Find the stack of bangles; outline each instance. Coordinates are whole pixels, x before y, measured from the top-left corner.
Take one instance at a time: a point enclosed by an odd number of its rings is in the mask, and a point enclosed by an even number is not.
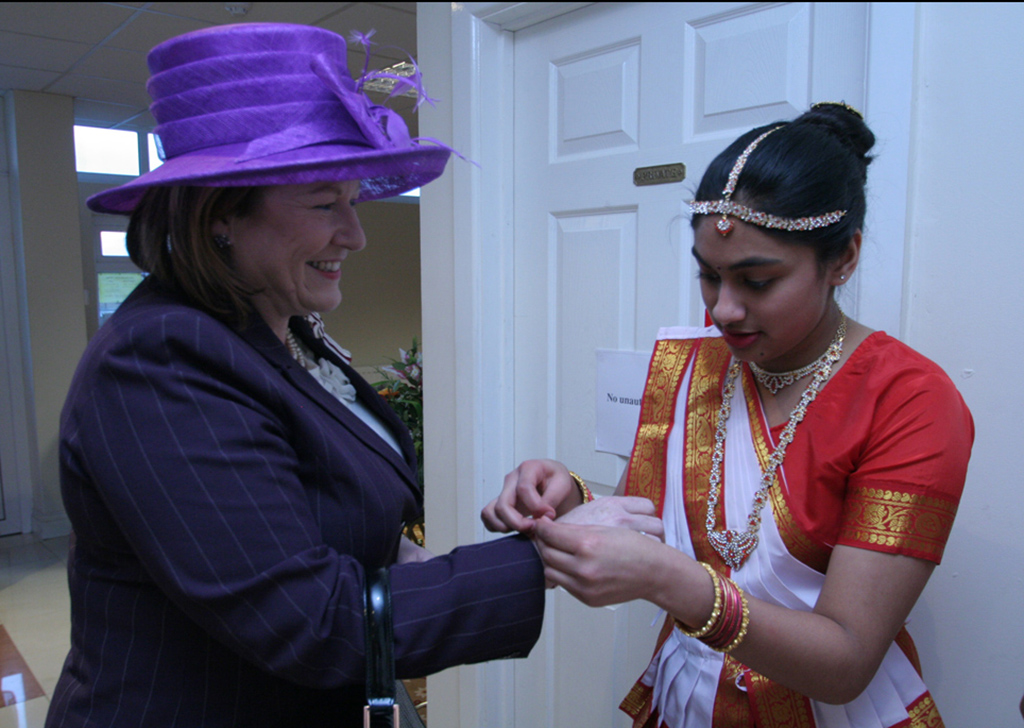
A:
[[[596,496],[590,491],[585,482],[579,475],[572,471],[568,473],[575,483],[582,497],[582,504],[586,504],[594,500]]]
[[[730,652],[740,645],[747,633],[749,622],[749,610],[745,594],[731,579],[721,576],[708,563],[700,562],[713,580],[715,596],[712,612],[707,622],[697,630],[691,630],[676,618],[676,624],[684,635],[699,639],[714,650],[725,653]]]

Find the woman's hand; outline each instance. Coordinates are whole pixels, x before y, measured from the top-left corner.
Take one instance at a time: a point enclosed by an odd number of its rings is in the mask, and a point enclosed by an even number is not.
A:
[[[644,529],[581,525],[565,521],[610,498],[604,498],[572,513],[570,517],[553,522],[545,518],[537,520],[534,538],[545,565],[545,577],[549,584],[563,587],[582,602],[590,606],[601,606],[639,599],[650,599],[653,585],[652,574],[658,573],[663,550],[668,548],[652,535],[662,533],[660,527],[648,524]],[[650,520],[661,522],[655,517],[644,517]],[[658,528],[653,533],[647,528]],[[645,499],[626,499],[641,501]]]
[[[428,550],[416,544],[412,541],[403,535],[400,540],[397,563],[401,564],[415,562],[423,562],[432,559],[435,555]]]
[[[582,502],[582,497],[566,466],[554,460],[527,460],[507,475],[500,495],[483,509],[480,517],[488,530],[503,533],[513,532],[532,533],[537,518],[545,517],[553,519],[573,509]]]
[[[624,528],[639,532],[660,541],[664,541],[664,529],[662,520],[657,516],[654,504],[646,498],[630,496],[626,497],[606,496],[576,508],[557,519],[557,524],[568,525],[601,526]]]

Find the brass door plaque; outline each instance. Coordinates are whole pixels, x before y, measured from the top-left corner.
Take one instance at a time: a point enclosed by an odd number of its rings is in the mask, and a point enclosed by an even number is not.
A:
[[[635,169],[633,175],[633,182],[635,186],[642,186],[680,182],[684,180],[686,173],[685,164],[681,163],[669,164]]]

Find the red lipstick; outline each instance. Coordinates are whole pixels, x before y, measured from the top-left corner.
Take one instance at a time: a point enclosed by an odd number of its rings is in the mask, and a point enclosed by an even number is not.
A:
[[[723,337],[725,341],[731,348],[739,350],[748,348],[756,342],[760,335],[758,332],[746,333],[736,333],[723,331]]]

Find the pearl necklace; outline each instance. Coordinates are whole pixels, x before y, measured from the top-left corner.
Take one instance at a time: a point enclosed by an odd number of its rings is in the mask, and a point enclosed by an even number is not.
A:
[[[306,358],[296,337],[290,328],[286,331],[286,344],[290,354],[298,363],[305,365],[306,361]]]
[[[796,427],[803,419],[809,406],[828,379],[835,364],[841,356],[843,343],[846,333],[846,315],[842,314],[840,325],[834,338],[825,354],[814,363],[817,368],[811,381],[789,419],[763,473],[759,487],[754,496],[746,530],[727,529],[717,530],[715,512],[720,495],[727,421],[731,412],[731,404],[741,366],[740,362],[734,360],[730,366],[723,389],[721,406],[716,427],[714,448],[709,476],[706,527],[710,544],[733,570],[739,569],[758,545],[762,510],[767,501],[768,492],[774,482],[777,469],[782,465],[787,448],[793,438]]]

